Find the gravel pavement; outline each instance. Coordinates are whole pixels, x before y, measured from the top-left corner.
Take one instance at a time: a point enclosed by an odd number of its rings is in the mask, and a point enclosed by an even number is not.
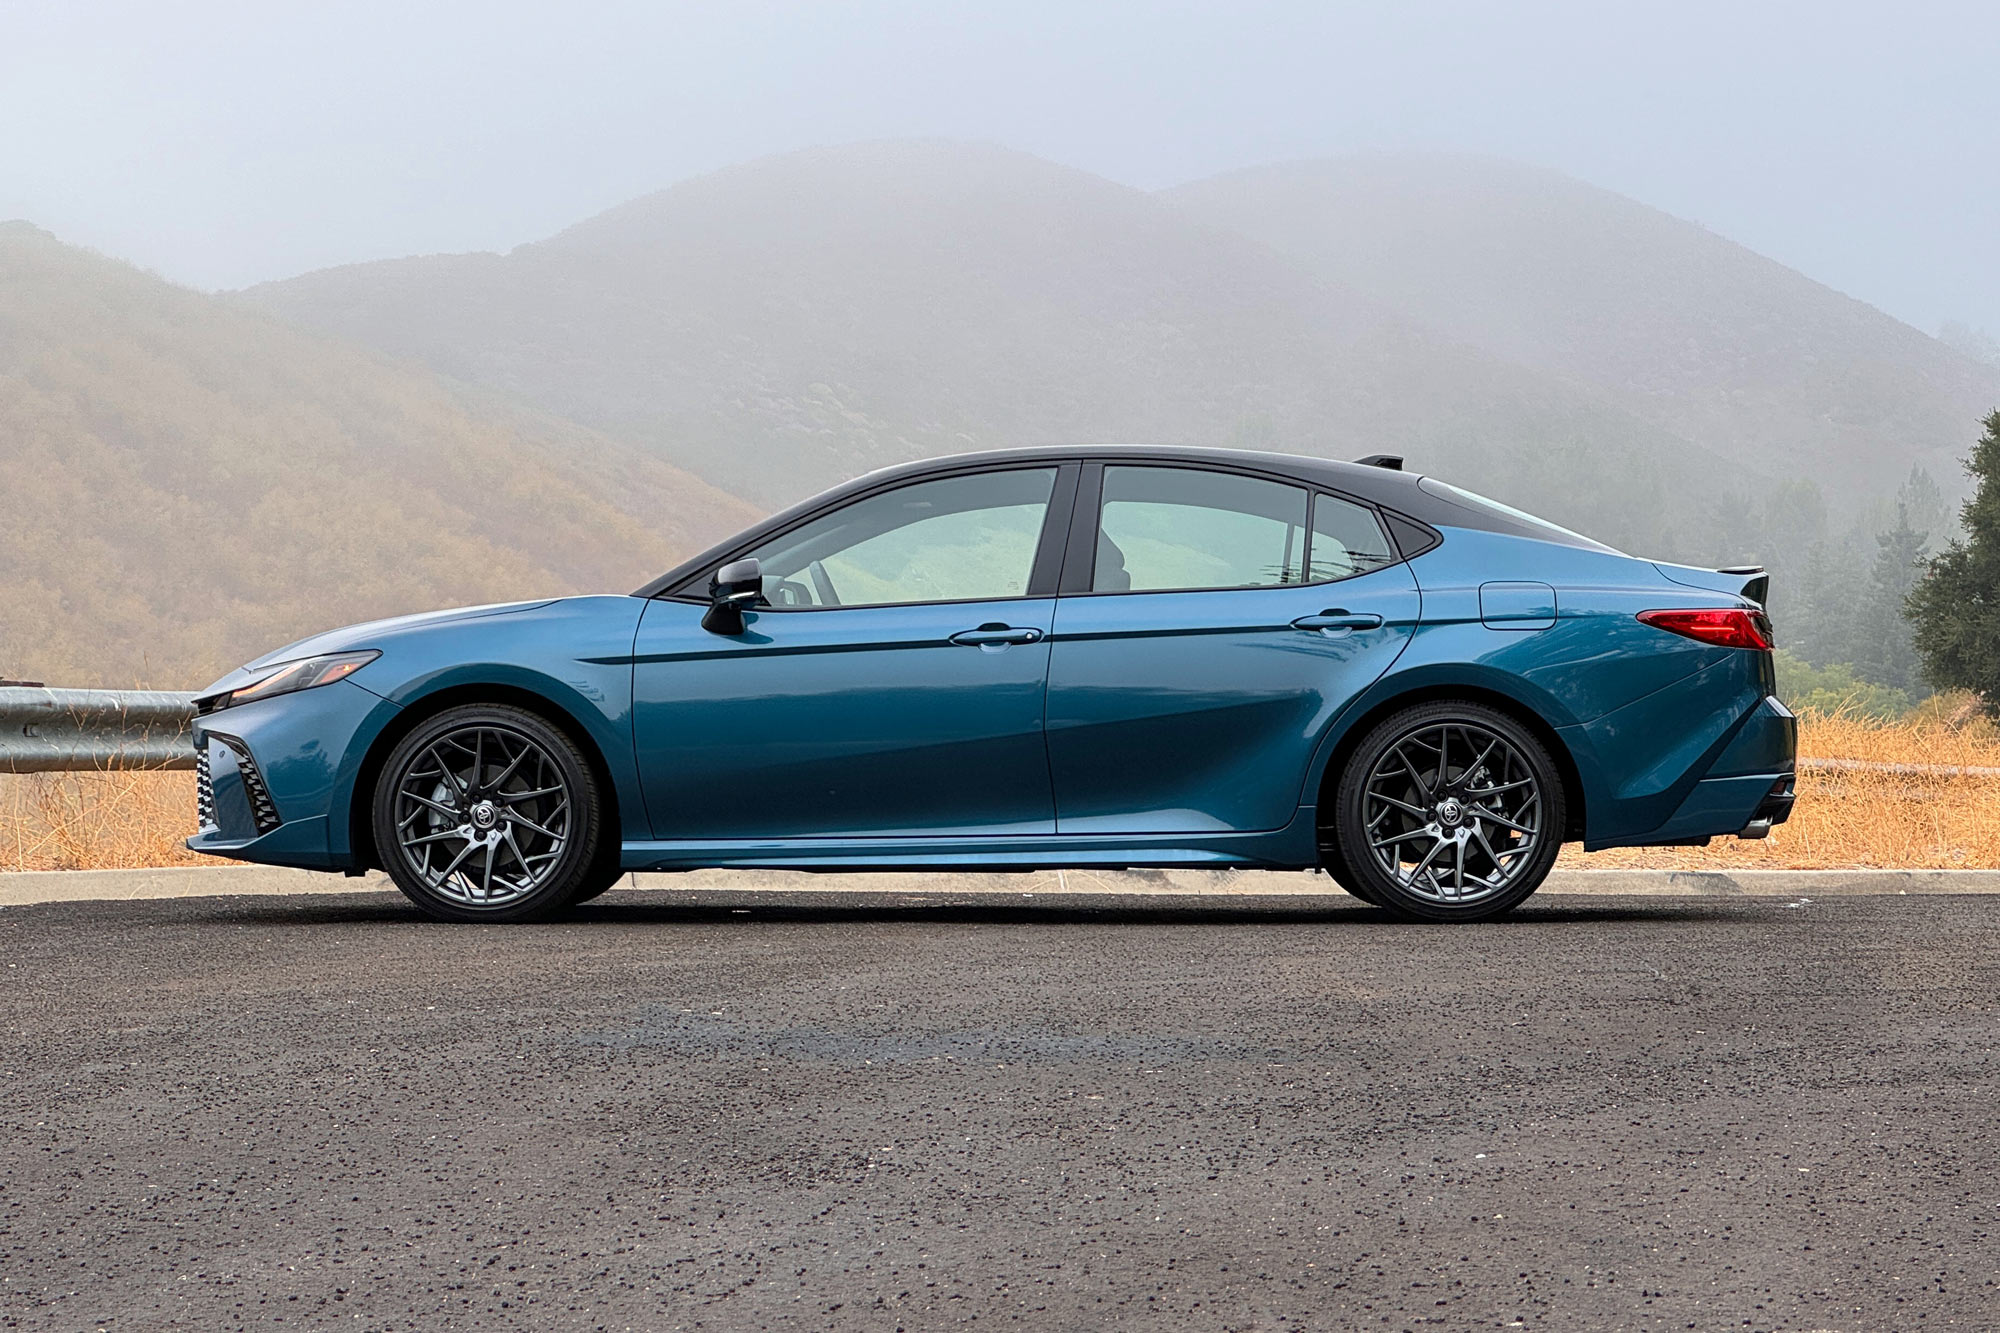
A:
[[[1973,896],[1548,898],[1490,926],[1401,926],[1342,896],[1227,902],[1170,898],[896,907],[799,896],[720,903],[669,892],[619,892],[558,925],[500,928],[436,926],[383,894],[44,903],[0,909],[0,1327],[30,1329],[945,1329],[1906,1329],[2000,1327],[2000,899]]]

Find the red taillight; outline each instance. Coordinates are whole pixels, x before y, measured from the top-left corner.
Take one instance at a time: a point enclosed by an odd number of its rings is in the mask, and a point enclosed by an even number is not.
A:
[[[1727,609],[1651,610],[1639,613],[1637,618],[1648,625],[1717,646],[1768,651],[1773,647],[1771,624],[1763,611],[1734,608]]]

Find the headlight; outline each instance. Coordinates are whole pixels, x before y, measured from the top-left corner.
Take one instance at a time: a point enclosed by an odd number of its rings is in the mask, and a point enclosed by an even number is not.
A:
[[[377,650],[364,650],[312,657],[278,665],[257,681],[237,689],[215,702],[215,707],[227,707],[329,684],[345,678],[381,655]]]

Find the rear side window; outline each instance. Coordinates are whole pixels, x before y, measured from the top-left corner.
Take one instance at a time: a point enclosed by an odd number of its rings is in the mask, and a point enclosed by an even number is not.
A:
[[[1310,582],[1325,582],[1351,578],[1399,561],[1375,512],[1370,508],[1321,493],[1314,498],[1309,571]]]
[[[1308,493],[1302,488],[1222,472],[1153,466],[1107,466],[1103,473],[1093,591],[1207,590],[1296,584],[1304,581]]]

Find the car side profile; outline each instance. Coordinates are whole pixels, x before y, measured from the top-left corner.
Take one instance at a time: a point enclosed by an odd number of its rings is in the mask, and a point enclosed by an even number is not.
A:
[[[364,624],[300,640],[223,677],[198,699],[199,831],[188,846],[220,857],[338,872],[382,868],[423,911],[452,921],[537,919],[606,891],[626,872],[725,867],[832,871],[1164,867],[1322,868],[1353,895],[1410,920],[1479,920],[1511,909],[1539,887],[1566,840],[1594,849],[1763,836],[1793,805],[1796,723],[1776,697],[1762,571],[1699,569],[1645,561],[1379,458],[1354,463],[1226,450],[1111,447],[1010,451],[932,460],[877,472],[786,510],[624,596],[579,596],[455,610]]]

